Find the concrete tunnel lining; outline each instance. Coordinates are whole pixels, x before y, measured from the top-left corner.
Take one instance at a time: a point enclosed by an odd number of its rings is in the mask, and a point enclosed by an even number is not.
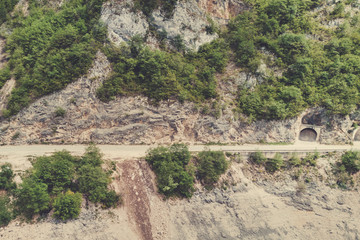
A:
[[[316,131],[317,130],[315,130],[311,128],[305,128],[301,130],[299,135],[299,139],[302,141],[315,142],[317,139],[317,135],[318,135]]]

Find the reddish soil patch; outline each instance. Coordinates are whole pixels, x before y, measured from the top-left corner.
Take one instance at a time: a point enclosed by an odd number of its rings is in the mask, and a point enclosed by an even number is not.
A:
[[[148,191],[154,192],[155,190],[152,181],[149,166],[145,161],[135,160],[122,162],[118,166],[121,170],[120,183],[121,187],[121,191],[124,195],[124,205],[127,206],[129,218],[134,220],[137,230],[144,240],[153,240],[151,221],[150,223],[150,203],[148,195]]]

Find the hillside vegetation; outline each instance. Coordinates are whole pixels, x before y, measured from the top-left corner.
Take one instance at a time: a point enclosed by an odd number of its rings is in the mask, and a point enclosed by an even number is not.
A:
[[[4,190],[0,195],[0,226],[6,225],[14,218],[21,216],[31,220],[40,214],[47,214],[53,209],[53,217],[63,220],[73,219],[79,217],[83,197],[88,201],[100,204],[103,208],[117,207],[121,202],[121,197],[112,190],[108,190],[108,184],[111,182],[110,177],[112,171],[105,172],[101,166],[103,164],[102,155],[97,147],[90,145],[82,157],[73,156],[67,151],[56,152],[49,156],[35,157],[32,161],[33,168],[29,169],[22,177],[22,182],[17,186],[13,181],[15,175],[11,168],[10,164],[1,165],[0,176],[0,190]]]
[[[97,50],[105,52],[112,64],[113,72],[111,76],[97,91],[97,96],[104,101],[109,101],[118,96],[140,94],[147,96],[153,103],[169,99],[202,103],[206,100],[218,101],[216,72],[221,74],[229,62],[234,62],[241,70],[257,75],[260,64],[266,64],[269,71],[261,83],[250,89],[244,86],[239,87],[234,110],[247,116],[249,120],[266,119],[284,119],[296,116],[307,107],[322,106],[332,114],[346,115],[358,108],[360,83],[359,74],[360,53],[358,49],[360,38],[360,17],[357,2],[348,0],[335,3],[319,0],[269,0],[251,0],[245,1],[249,8],[231,20],[221,31],[212,20],[207,29],[208,34],[218,33],[218,39],[199,48],[197,52],[189,51],[184,44],[181,36],[176,37],[169,46],[165,43],[166,33],[151,29],[160,44],[160,49],[154,50],[147,47],[141,37],[137,36],[127,43],[117,48],[106,40],[106,29],[98,20],[103,0],[86,1],[80,0],[70,0],[56,11],[37,1],[30,1],[30,14],[26,17],[19,13],[12,16],[8,14],[0,19],[7,19],[6,26],[13,31],[8,35],[6,48],[10,55],[8,66],[0,70],[0,87],[13,75],[18,83],[12,93],[4,115],[11,116],[39,97],[57,91],[87,72]],[[159,8],[170,19],[178,1],[148,1],[136,0],[133,11],[142,11],[150,20],[153,9]],[[7,8],[12,9],[16,1],[5,1]],[[339,23],[336,27],[332,27],[332,20]],[[274,74],[275,69],[283,74]]]

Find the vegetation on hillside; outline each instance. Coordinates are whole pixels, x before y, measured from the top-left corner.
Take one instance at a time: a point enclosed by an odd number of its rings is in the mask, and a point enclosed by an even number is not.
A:
[[[148,97],[155,102],[172,98],[176,98],[181,101],[188,100],[198,102],[217,97],[216,86],[215,73],[223,70],[227,63],[227,45],[224,40],[220,39],[208,44],[202,46],[197,53],[192,53],[184,54],[173,52],[169,52],[158,50],[151,50],[147,47],[143,45],[143,40],[139,37],[134,37],[130,43],[119,48],[112,46],[108,46],[104,50],[113,66],[113,75],[98,89],[97,94],[100,99],[104,101],[109,101],[115,96],[133,93],[142,94]]]
[[[6,21],[9,17],[9,15],[12,11],[19,0],[4,0],[0,1],[0,25]]]
[[[186,145],[182,144],[174,144],[169,147],[162,146],[157,148],[152,149],[147,153],[146,160],[151,166],[157,176],[157,184],[159,192],[163,194],[167,197],[175,196],[191,198],[194,188],[195,176],[206,186],[213,186],[218,181],[221,174],[225,173],[228,167],[228,163],[223,152],[205,150],[201,152],[196,156],[196,160],[192,160],[191,155]]]
[[[81,204],[83,197],[92,202],[101,204],[105,208],[115,207],[121,203],[121,197],[112,190],[107,189],[110,182],[110,172],[105,172],[101,167],[103,162],[98,148],[91,144],[82,157],[73,156],[67,151],[56,152],[50,156],[44,156],[33,159],[33,168],[27,171],[23,178],[22,182],[16,189],[16,184],[12,182],[13,176],[11,168],[8,164],[2,166],[0,174],[0,181],[2,189],[7,190],[7,194],[12,196],[12,204],[10,202],[9,198],[0,198],[0,225],[6,225],[15,215],[21,215],[29,219],[38,214],[47,213],[54,208],[54,217],[58,219],[65,220],[78,217],[81,209]],[[15,213],[12,213],[11,205]]]
[[[117,47],[106,44],[102,49],[110,59],[114,71],[110,78],[98,89],[97,94],[102,101],[111,101],[115,96],[139,94],[145,95],[154,103],[169,99],[187,100],[197,102],[218,98],[216,73],[221,73],[231,60],[245,71],[258,75],[259,66],[263,63],[271,69],[277,69],[281,75],[270,74],[263,77],[263,82],[250,89],[241,85],[238,90],[238,97],[235,104],[237,111],[248,116],[249,121],[260,119],[284,119],[296,116],[307,107],[316,106],[323,106],[332,114],[349,114],[358,107],[360,84],[359,69],[360,53],[358,49],[360,29],[359,13],[348,11],[346,5],[357,7],[354,1],[338,2],[332,6],[325,5],[324,0],[246,0],[249,8],[231,20],[227,27],[219,33],[219,39],[204,45],[196,52],[187,50],[180,35],[172,40],[173,48],[168,48],[162,42],[167,39],[166,32],[159,32],[151,27],[150,31],[160,40],[161,50],[151,50],[143,44],[144,39],[137,36],[127,44]],[[0,86],[13,75],[16,79],[17,84],[10,97],[5,116],[13,115],[37,98],[61,89],[87,71],[97,50],[106,38],[106,30],[98,20],[103,0],[71,0],[56,10],[46,7],[42,1],[30,1],[30,15],[26,17],[20,15],[13,19],[7,13],[8,25],[14,31],[8,36],[6,49],[11,54],[8,66],[0,70]],[[178,1],[134,0],[134,11],[143,11],[151,22],[151,12],[158,8],[170,18]],[[327,22],[341,17],[341,22],[335,31],[325,26]],[[10,8],[17,2],[8,0],[1,3]]]
[[[161,10],[164,14],[166,18],[167,18],[171,17],[173,13],[178,0],[134,0],[134,5],[135,9],[141,10],[146,16],[150,17],[152,13],[155,9],[161,8]]]
[[[10,55],[9,66],[0,72],[0,77],[1,85],[10,77],[10,73],[15,76],[17,83],[16,88],[12,91],[5,116],[13,115],[26,106],[32,101],[37,98],[61,89],[74,80],[86,72],[91,64],[98,45],[104,38],[105,32],[98,22],[101,7],[103,0],[97,0],[87,1],[81,0],[72,0],[65,3],[57,13],[52,9],[35,5],[32,5],[29,17],[19,17],[16,21],[16,26],[11,34],[8,38],[6,48]]]
[[[315,8],[322,5],[324,1],[280,0],[255,0],[251,2],[252,9],[236,17],[229,25],[228,37],[235,54],[238,64],[254,72],[262,61],[266,61],[264,50],[274,55],[274,60],[266,63],[281,69],[285,72],[280,76],[270,76],[261,84],[256,86],[252,92],[245,88],[240,88],[238,99],[238,110],[253,119],[283,119],[296,116],[301,111],[308,106],[322,106],[326,108],[333,114],[348,114],[357,108],[359,100],[360,80],[358,74],[359,57],[358,44],[360,28],[359,21],[359,15],[346,15],[344,23],[339,25],[335,32],[328,31],[319,25],[314,18],[320,13],[313,12]],[[327,17],[331,19],[339,17],[345,17],[343,3],[339,2]],[[323,10],[320,14],[327,14]]]

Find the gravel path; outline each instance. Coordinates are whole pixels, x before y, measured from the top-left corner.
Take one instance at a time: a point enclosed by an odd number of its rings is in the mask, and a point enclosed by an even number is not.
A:
[[[207,146],[203,145],[193,145],[189,146],[190,151],[195,152],[204,150],[206,148],[213,150],[218,150],[234,152],[249,152],[258,150],[266,152],[309,152],[316,151],[323,152],[353,150],[360,150],[360,143],[356,143],[353,145],[323,145],[315,143],[299,142],[298,143],[287,145],[260,145],[252,144],[246,145],[226,145],[222,146],[216,145]],[[49,155],[55,151],[60,151],[65,149],[76,155],[81,155],[85,152],[86,145],[22,145],[18,146],[9,145],[0,147],[0,163],[10,162],[15,170],[23,170],[29,168],[31,165],[27,158],[33,156]],[[151,148],[157,146],[151,145],[98,145],[98,146],[103,154],[105,159],[110,159],[116,161],[135,159],[143,157],[146,155],[146,151]]]

